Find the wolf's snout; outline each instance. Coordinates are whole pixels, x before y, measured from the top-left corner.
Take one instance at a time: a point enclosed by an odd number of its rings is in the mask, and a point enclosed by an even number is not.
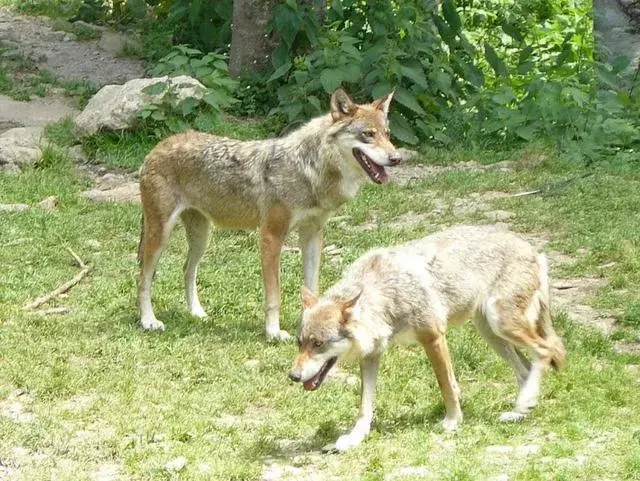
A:
[[[300,382],[302,378],[301,373],[294,370],[293,370],[289,372],[289,377],[292,381],[296,382]]]
[[[394,151],[394,152],[390,154],[388,158],[390,162],[392,165],[396,165],[400,163],[402,159],[402,154],[398,151]]]

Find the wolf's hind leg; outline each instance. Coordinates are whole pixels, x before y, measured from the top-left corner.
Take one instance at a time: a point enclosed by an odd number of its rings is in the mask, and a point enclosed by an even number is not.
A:
[[[476,315],[473,319],[474,324],[478,332],[495,351],[499,355],[509,363],[515,374],[518,383],[518,387],[522,388],[529,374],[531,364],[514,345],[494,333],[484,317],[480,315]]]
[[[545,370],[550,366],[552,359],[552,351],[548,342],[539,334],[536,320],[532,321],[522,307],[518,305],[514,298],[498,299],[491,296],[485,303],[485,311],[488,323],[497,335],[513,345],[523,346],[532,352],[532,360],[528,375],[522,384],[513,411],[503,413],[500,418],[503,421],[517,421],[523,419],[538,403],[542,376]]]
[[[208,316],[202,307],[198,296],[196,282],[198,266],[205,252],[208,242],[208,238],[210,222],[206,216],[194,209],[190,209],[181,214],[181,219],[185,227],[186,235],[189,246],[188,257],[184,265],[184,276],[186,297],[188,306],[191,314],[197,317],[202,318]]]
[[[146,200],[143,195],[144,221],[141,243],[141,268],[138,293],[138,301],[141,318],[140,322],[143,329],[150,330],[165,330],[164,324],[156,318],[153,309],[151,299],[152,281],[159,258],[180,213],[180,207],[175,203],[163,202],[165,198]]]

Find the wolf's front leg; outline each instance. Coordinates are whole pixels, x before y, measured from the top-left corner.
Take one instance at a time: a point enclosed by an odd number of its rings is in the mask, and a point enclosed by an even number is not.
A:
[[[317,293],[318,290],[322,248],[322,228],[314,224],[309,224],[299,228],[299,241],[302,254],[303,270],[303,276],[304,284],[311,290]]]
[[[280,329],[279,317],[280,299],[279,272],[280,270],[280,254],[287,228],[287,224],[276,216],[271,217],[260,229],[260,240],[265,302],[264,306],[265,318],[265,328],[267,340],[272,341],[281,341],[290,339],[290,335],[285,331]]]
[[[359,415],[354,427],[349,433],[339,437],[335,444],[335,450],[341,451],[345,451],[360,444],[369,434],[374,411],[376,385],[380,359],[380,355],[376,354],[365,357],[361,363],[361,405]]]

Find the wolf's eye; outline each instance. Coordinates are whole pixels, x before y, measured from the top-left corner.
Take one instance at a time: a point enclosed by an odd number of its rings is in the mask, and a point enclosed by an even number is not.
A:
[[[322,346],[324,344],[323,341],[319,340],[314,340],[313,343],[314,347],[318,348]]]
[[[377,132],[375,129],[368,129],[370,130],[365,130],[363,133],[365,137],[370,138],[376,137],[375,136]]]

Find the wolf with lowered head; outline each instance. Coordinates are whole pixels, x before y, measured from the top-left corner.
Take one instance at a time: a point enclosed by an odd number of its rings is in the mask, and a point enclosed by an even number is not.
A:
[[[141,265],[138,298],[142,328],[150,330],[164,330],[164,324],[155,317],[151,301],[151,288],[156,265],[171,231],[179,218],[184,225],[189,246],[188,258],[183,268],[187,302],[191,313],[199,317],[206,316],[196,291],[196,273],[207,244],[210,225],[233,229],[258,229],[265,297],[266,336],[270,339],[287,339],[289,334],[280,329],[279,316],[280,299],[279,278],[280,253],[287,231],[298,229],[303,261],[303,279],[308,288],[317,289],[324,226],[330,214],[357,193],[362,182],[367,178],[380,185],[389,180],[385,167],[397,164],[402,158],[389,139],[388,114],[392,93],[369,104],[355,104],[343,90],[339,89],[331,96],[330,113],[316,118],[284,137],[257,141],[242,141],[191,131],[169,137],[158,144],[146,157],[140,173],[140,187],[143,210],[143,223],[138,258]]]
[[[559,369],[566,358],[562,341],[553,329],[549,309],[549,283],[546,257],[515,234],[492,227],[472,227],[464,226],[450,229],[400,246],[373,250],[359,258],[347,271],[341,280],[320,297],[303,287],[303,316],[298,340],[299,353],[289,374],[292,380],[302,382],[306,390],[315,390],[320,386],[328,372],[339,359],[349,357],[358,359],[361,370],[361,405],[359,415],[352,430],[337,440],[335,450],[346,450],[360,443],[369,434],[374,408],[375,389],[380,357],[391,342],[417,342],[422,345],[432,364],[444,401],[446,413],[443,426],[447,430],[455,429],[463,419],[459,400],[460,390],[453,371],[445,337],[446,329],[471,318],[477,330],[493,349],[510,364],[515,373],[520,390],[513,410],[500,415],[503,422],[523,419],[538,402],[541,378],[548,366]],[[530,362],[519,349],[525,348],[532,356]]]

